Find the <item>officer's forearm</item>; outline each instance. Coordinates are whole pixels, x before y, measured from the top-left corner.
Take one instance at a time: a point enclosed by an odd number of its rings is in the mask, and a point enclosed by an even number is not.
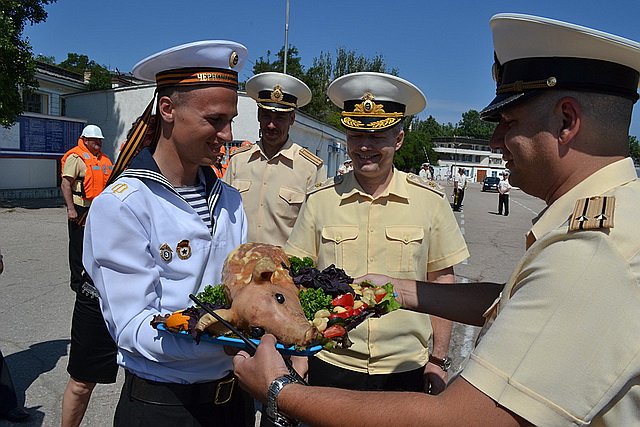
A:
[[[394,287],[404,308],[429,314],[462,323],[481,327],[484,323],[483,315],[499,295],[505,284],[486,282],[442,284],[427,282],[418,282],[411,280],[394,280]]]

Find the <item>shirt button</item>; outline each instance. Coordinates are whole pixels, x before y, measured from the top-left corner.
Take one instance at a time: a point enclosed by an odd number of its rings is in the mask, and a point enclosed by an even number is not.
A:
[[[369,259],[369,262],[373,262],[374,260],[373,256],[372,258],[371,256]]]

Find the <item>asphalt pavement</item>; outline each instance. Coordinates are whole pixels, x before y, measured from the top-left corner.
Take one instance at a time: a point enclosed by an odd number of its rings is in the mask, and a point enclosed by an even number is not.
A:
[[[0,277],[0,347],[8,364],[21,400],[32,416],[23,426],[59,426],[62,395],[68,378],[66,367],[68,358],[69,334],[74,295],[69,286],[69,273],[67,259],[67,231],[65,207],[60,199],[45,200],[0,201],[0,247],[4,256],[5,271]],[[470,250],[471,258],[454,268],[461,280],[506,282],[511,271],[524,252],[524,234],[530,227],[531,219],[544,208],[544,203],[515,189],[511,192],[511,214],[507,217],[497,215],[497,193],[484,193],[480,191],[480,184],[474,183],[466,191],[462,212],[455,213]],[[111,425],[123,377],[121,371],[117,383],[112,385],[98,385],[95,389],[84,420],[83,426],[107,426]],[[454,361],[453,370],[457,371],[472,348],[478,328],[455,325],[450,354]],[[0,427],[14,425],[4,420],[0,420]],[[450,197],[451,188],[444,184],[448,192]]]

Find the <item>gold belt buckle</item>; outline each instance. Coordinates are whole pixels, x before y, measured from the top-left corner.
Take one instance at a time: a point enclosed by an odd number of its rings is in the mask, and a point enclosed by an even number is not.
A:
[[[232,396],[235,383],[235,377],[233,377],[228,380],[219,382],[216,388],[216,391],[214,399],[214,404],[219,405],[226,404],[230,400]]]

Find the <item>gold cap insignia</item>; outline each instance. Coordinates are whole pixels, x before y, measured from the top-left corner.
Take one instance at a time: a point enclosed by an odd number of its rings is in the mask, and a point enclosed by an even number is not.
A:
[[[182,240],[177,244],[176,251],[180,259],[185,260],[191,257],[192,251],[190,245],[189,240]]]
[[[161,259],[165,261],[166,262],[170,262],[172,258],[173,254],[173,250],[171,248],[167,243],[164,243],[160,246],[159,250]]]
[[[239,60],[239,56],[237,52],[235,51],[233,51],[230,56],[229,59],[229,65],[232,69],[233,68],[238,64]]]
[[[276,85],[273,89],[273,90],[270,97],[272,101],[277,102],[283,101],[282,100],[284,95],[283,94],[282,89],[280,85]]]

